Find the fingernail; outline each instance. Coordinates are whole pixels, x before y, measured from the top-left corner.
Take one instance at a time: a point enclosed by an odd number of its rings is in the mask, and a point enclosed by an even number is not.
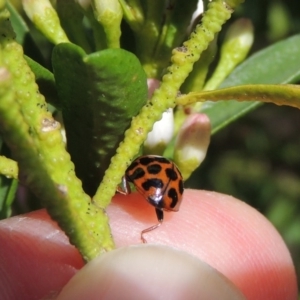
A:
[[[184,252],[163,246],[147,245],[140,245],[121,248],[102,255],[89,263],[72,278],[59,295],[57,299],[61,300],[70,299],[141,299],[145,300],[149,299],[187,299],[191,300],[196,299],[231,299],[245,299],[241,292],[226,278],[219,272],[200,260]]]

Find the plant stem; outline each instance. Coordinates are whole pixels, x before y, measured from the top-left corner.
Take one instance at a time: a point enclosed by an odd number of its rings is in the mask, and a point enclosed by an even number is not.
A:
[[[233,100],[241,102],[248,101],[258,101],[268,103],[273,103],[277,105],[285,105],[293,107],[300,109],[300,89],[298,85],[287,84],[285,85],[269,85],[258,84],[254,85],[242,85],[233,87],[210,91],[197,92],[193,92],[186,95],[179,96],[175,102],[179,105],[187,105],[192,104],[198,102],[210,101],[214,101]]]

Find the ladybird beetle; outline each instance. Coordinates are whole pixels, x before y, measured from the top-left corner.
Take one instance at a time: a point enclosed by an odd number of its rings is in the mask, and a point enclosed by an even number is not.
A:
[[[162,224],[164,215],[162,211],[178,211],[182,200],[183,190],[183,181],[182,176],[176,165],[171,161],[161,156],[149,155],[141,156],[135,159],[127,169],[123,178],[122,185],[123,183],[123,190],[118,189],[118,191],[124,194],[130,193],[130,187],[128,182],[131,182],[139,193],[143,195],[148,202],[155,207],[158,223],[142,231],[141,236],[143,243],[147,243],[147,242],[143,235],[148,232],[154,230]]]

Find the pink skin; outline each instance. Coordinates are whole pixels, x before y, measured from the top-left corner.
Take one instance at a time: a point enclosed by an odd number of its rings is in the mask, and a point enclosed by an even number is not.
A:
[[[290,255],[282,239],[272,225],[258,212],[244,203],[229,196],[211,192],[202,191],[186,190],[180,211],[176,213],[166,212],[163,225],[157,229],[145,235],[149,244],[161,244],[180,249],[199,258],[223,274],[235,285],[239,288],[248,299],[297,299],[297,288],[295,272]],[[84,264],[77,250],[69,244],[65,235],[49,217],[43,209],[32,213],[0,221],[0,283],[1,299],[37,299],[57,293],[64,287],[71,277],[76,278],[86,267],[79,271]],[[134,244],[140,244],[140,231],[156,223],[154,210],[138,193],[127,196],[117,195],[108,210],[111,221],[112,232],[115,237],[117,248]],[[101,294],[97,294],[97,289],[101,289],[99,281],[92,292],[102,299]],[[108,277],[106,284],[110,284]],[[68,299],[63,297],[58,299]]]

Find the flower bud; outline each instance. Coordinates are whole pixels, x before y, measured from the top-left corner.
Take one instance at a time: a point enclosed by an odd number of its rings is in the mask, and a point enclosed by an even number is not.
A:
[[[173,109],[169,109],[162,114],[162,119],[155,123],[151,132],[149,132],[146,140],[144,144],[144,154],[153,154],[162,155],[166,147],[171,140],[173,136],[174,130],[174,122]],[[148,89],[148,98],[150,99],[153,93],[160,85],[160,81],[153,79],[147,79]]]
[[[95,18],[102,26],[106,36],[106,43],[108,48],[119,48],[120,44],[121,28],[120,30],[121,23],[123,16],[123,11],[121,6],[118,0],[93,0],[92,3]]]
[[[205,84],[204,90],[212,90],[217,88],[232,71],[235,67],[245,59],[253,43],[254,35],[253,30],[253,26],[250,20],[246,19],[239,19],[233,23],[228,30],[223,43],[221,47],[220,54],[220,59],[217,67],[215,71],[209,81]]]
[[[79,6],[84,10],[88,10],[88,8],[89,8],[91,4],[91,0],[75,0],[76,4],[77,2]]]
[[[173,109],[170,108],[162,114],[162,119],[158,121],[155,123],[151,132],[149,132],[146,140],[144,144],[144,153],[147,154],[147,153],[152,154],[162,155],[165,149],[169,143],[172,139],[174,130],[174,122]]]
[[[65,33],[60,24],[60,22],[57,14],[49,0],[23,0],[22,2],[24,10],[29,18],[34,24],[52,43],[57,44],[64,42],[69,42],[69,41]]]
[[[150,79],[152,78],[148,79],[147,78],[148,94],[148,98],[149,100],[152,96],[154,92],[160,85],[160,81],[156,79]]]
[[[123,17],[121,16],[123,15],[121,6],[118,0],[100,0],[102,1],[97,0],[93,0],[92,3],[93,6],[95,10],[95,15],[99,18],[97,18],[99,22],[102,18],[106,17],[106,14],[108,14],[112,17],[114,18],[115,15]]]
[[[174,161],[180,170],[182,174],[184,180],[188,179],[192,173],[201,163],[204,159],[210,142],[211,129],[210,122],[209,118],[204,114],[195,113],[188,116],[179,131],[176,140],[175,144],[174,157]]]

